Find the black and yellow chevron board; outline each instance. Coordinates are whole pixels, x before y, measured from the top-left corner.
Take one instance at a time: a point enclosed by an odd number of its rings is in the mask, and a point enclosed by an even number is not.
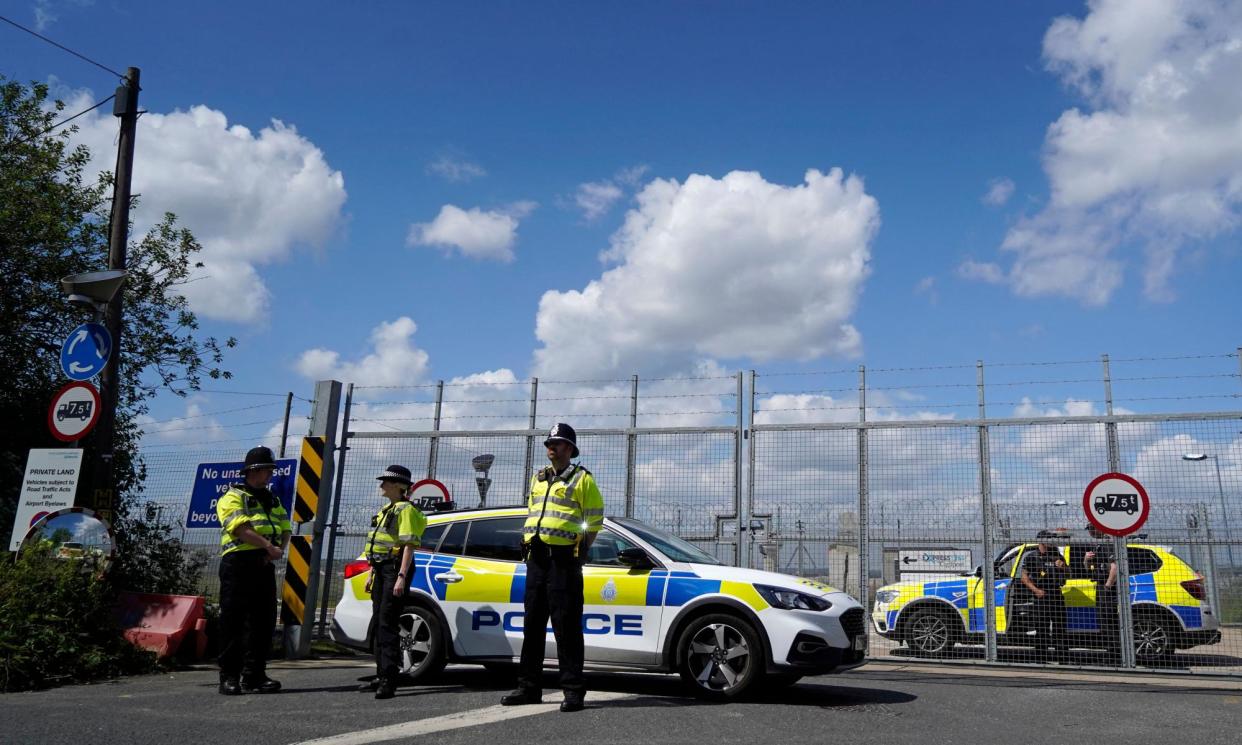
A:
[[[307,594],[312,548],[312,536],[295,535],[290,538],[287,561],[282,592],[281,621],[284,625],[303,625],[305,616],[305,601]]]
[[[314,521],[318,508],[324,461],[325,438],[321,436],[303,438],[303,442],[297,476],[295,498],[292,517],[295,522],[304,523]]]

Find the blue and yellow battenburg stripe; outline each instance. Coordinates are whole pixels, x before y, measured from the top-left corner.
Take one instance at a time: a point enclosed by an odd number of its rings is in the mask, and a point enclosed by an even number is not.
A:
[[[633,575],[623,574],[610,567],[586,566],[583,572],[585,605],[680,607],[704,595],[724,595],[744,603],[756,612],[769,606],[749,583],[703,578],[692,572],[657,569]],[[449,602],[522,603],[526,586],[526,566],[519,563],[415,552],[410,588]],[[471,581],[451,584],[435,581],[433,576],[450,571],[469,577]],[[353,577],[351,586],[356,599],[367,599],[365,574]]]

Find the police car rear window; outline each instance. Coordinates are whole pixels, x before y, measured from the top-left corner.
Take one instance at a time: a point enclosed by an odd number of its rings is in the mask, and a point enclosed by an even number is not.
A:
[[[435,551],[445,531],[445,524],[428,526],[425,530],[421,538],[420,543],[422,550],[429,551]]]
[[[1142,574],[1154,573],[1160,569],[1162,565],[1162,561],[1153,551],[1146,549],[1130,547],[1128,550],[1128,556],[1129,572],[1131,576]]]
[[[521,542],[524,517],[508,518],[482,519],[473,521],[465,551],[466,556],[505,561],[521,561]]]
[[[455,555],[461,555],[464,547],[468,525],[465,521],[452,523],[440,545],[436,553]]]

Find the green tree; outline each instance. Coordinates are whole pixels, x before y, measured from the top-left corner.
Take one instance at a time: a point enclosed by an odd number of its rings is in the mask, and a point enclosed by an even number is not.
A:
[[[72,125],[51,129],[64,114],[63,102],[50,100],[46,84],[25,85],[0,77],[0,278],[0,420],[6,424],[0,430],[0,537],[8,535],[29,449],[61,445],[48,432],[45,415],[52,396],[65,381],[59,370],[59,345],[71,329],[86,319],[63,299],[58,282],[65,275],[106,268],[112,174],[106,173],[92,183],[85,176],[92,155],[85,146],[71,147]],[[138,420],[161,390],[183,396],[199,388],[203,378],[229,378],[222,366],[224,350],[237,342],[204,335],[179,289],[191,278],[201,246],[170,212],[155,227],[129,245],[119,372],[119,392],[114,463],[119,509],[114,527],[122,548],[140,548],[155,542],[173,542],[166,528],[148,525],[129,512],[141,491],[144,471],[136,448],[141,435]],[[113,574],[120,586],[157,591],[186,591],[186,570],[196,580],[197,567],[178,563],[186,554],[164,548],[158,551],[132,551],[121,558]],[[95,446],[88,437],[83,446]]]

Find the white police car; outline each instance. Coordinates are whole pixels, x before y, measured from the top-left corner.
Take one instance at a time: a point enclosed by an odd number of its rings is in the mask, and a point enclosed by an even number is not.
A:
[[[846,593],[812,581],[786,575],[725,566],[696,547],[672,535],[632,519],[609,518],[589,551],[584,570],[584,630],[587,668],[678,673],[702,697],[733,700],[762,683],[789,685],[804,676],[841,672],[862,665],[868,643],[864,608]],[[525,508],[497,508],[430,514],[422,548],[415,554],[414,569],[401,622],[403,673],[416,680],[427,680],[449,662],[505,665],[517,662],[521,649],[525,568],[518,555]],[[346,587],[335,613],[331,636],[339,643],[361,649],[371,649],[371,600],[365,589],[369,565],[360,559],[345,566]],[[555,640],[549,630],[545,656],[551,664],[556,660]]]

